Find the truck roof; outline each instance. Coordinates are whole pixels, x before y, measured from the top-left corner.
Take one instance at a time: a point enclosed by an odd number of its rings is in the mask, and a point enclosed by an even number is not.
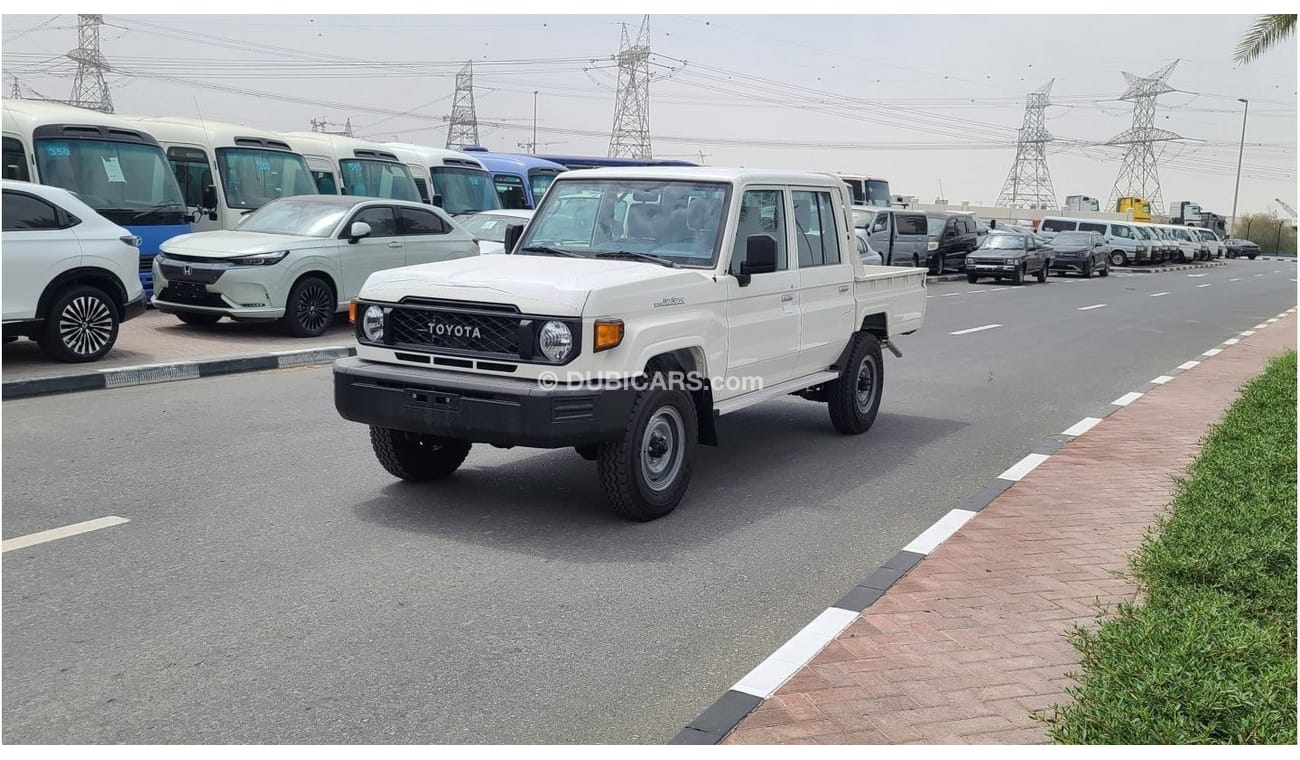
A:
[[[746,168],[661,166],[657,167],[638,167],[634,166],[571,170],[561,175],[556,179],[573,180],[587,178],[689,180],[705,182],[797,184],[837,187],[842,187],[842,181],[833,174],[820,172],[795,172]]]

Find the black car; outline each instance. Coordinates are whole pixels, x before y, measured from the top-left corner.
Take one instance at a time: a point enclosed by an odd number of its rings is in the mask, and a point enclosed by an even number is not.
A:
[[[926,215],[928,219],[928,259],[930,274],[941,275],[950,263],[960,269],[968,253],[976,249],[981,244],[978,228],[978,221],[972,214],[952,212],[933,212]]]
[[[1013,284],[1022,285],[1029,274],[1034,274],[1040,283],[1046,282],[1053,260],[1053,246],[1032,235],[990,233],[981,245],[967,256],[965,263],[968,282],[975,283],[981,277],[992,277],[997,280],[1009,279]]]
[[[1225,241],[1225,245],[1227,252],[1227,258],[1237,258],[1241,256],[1245,256],[1249,259],[1253,260],[1260,254],[1261,248],[1255,243],[1249,240],[1232,238]]]
[[[1050,268],[1053,272],[1078,274],[1090,279],[1094,271],[1100,272],[1101,276],[1106,277],[1109,273],[1109,255],[1110,248],[1104,236],[1096,232],[1060,232],[1052,240],[1053,255]]]

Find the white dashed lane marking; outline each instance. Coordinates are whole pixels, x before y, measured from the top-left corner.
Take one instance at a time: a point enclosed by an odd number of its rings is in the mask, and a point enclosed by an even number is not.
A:
[[[1130,392],[1112,402],[1113,405],[1122,406],[1127,406],[1139,398],[1144,394],[1137,392]]]
[[[128,519],[116,516],[107,516],[62,527],[4,540],[0,546],[0,551],[6,552],[114,526],[129,522]]]
[[[1196,286],[1199,288],[1209,287],[1211,286],[1210,282],[1205,284],[1200,284]]]
[[[1078,307],[1077,311],[1078,310],[1083,311],[1097,309],[1102,308],[1108,305],[1103,303],[1104,304],[1096,304],[1084,307]]]
[[[950,335],[959,336],[984,331],[1001,327],[1000,323],[987,325],[951,332]]]
[[[1034,453],[1028,455],[998,476],[1001,479],[1014,481],[1018,481],[1027,475],[1038,466],[1048,459],[1049,455]]]
[[[1151,297],[1158,297],[1165,296],[1171,294],[1168,292],[1159,292],[1151,294]]]
[[[1090,417],[1086,417],[1081,420],[1062,432],[1062,435],[1075,436],[1079,436],[1085,433],[1101,422],[1101,418]]]

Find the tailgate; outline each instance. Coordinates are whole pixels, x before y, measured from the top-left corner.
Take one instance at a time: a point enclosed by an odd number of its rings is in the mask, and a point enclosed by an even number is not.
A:
[[[857,303],[857,323],[861,324],[866,315],[886,313],[890,337],[916,331],[922,325],[926,304],[927,272],[924,268],[902,267],[868,267],[867,271],[855,277],[855,299]]]

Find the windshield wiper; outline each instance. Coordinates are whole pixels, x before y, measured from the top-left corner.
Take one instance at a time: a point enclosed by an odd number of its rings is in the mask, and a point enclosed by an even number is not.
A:
[[[620,251],[599,252],[594,254],[594,258],[625,259],[657,263],[670,268],[680,268],[679,264],[670,260],[649,254],[637,252],[620,250]]]
[[[580,258],[579,254],[561,249],[543,245],[531,245],[522,248],[520,252],[531,253],[538,253],[558,256]]]
[[[165,208],[185,208],[184,204],[173,201],[163,201],[147,209],[142,210],[134,214],[131,218],[133,220],[149,215]]]

